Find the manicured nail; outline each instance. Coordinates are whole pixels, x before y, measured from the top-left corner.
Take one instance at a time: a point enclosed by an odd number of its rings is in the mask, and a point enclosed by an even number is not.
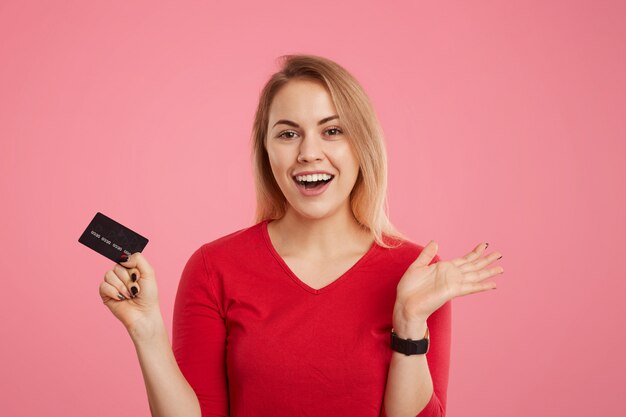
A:
[[[120,293],[118,293],[117,297],[121,300],[125,300],[125,297]]]
[[[126,262],[128,259],[128,255],[124,254],[123,253],[120,257],[120,262]]]
[[[136,282],[137,278],[136,273],[132,273],[131,276],[132,282]]]
[[[503,256],[502,254],[500,257],[495,260],[497,260],[501,259]]]
[[[485,243],[485,249],[488,247],[489,243]]]
[[[132,295],[133,293],[133,298],[135,297],[138,292],[137,288],[136,286],[132,286],[131,289]]]

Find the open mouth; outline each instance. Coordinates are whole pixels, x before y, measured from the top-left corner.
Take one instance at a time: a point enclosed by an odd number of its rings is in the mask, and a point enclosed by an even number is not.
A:
[[[318,175],[314,175],[311,181],[304,179],[299,180],[295,177],[292,177],[298,186],[308,190],[313,189],[319,188],[323,186],[333,180],[334,176],[330,175],[324,177],[331,177],[325,179]]]

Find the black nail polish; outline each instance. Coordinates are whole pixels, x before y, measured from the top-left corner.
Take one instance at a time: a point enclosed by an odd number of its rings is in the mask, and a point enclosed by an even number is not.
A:
[[[133,286],[131,287],[131,291],[133,295],[134,297],[137,293],[138,292],[137,287]]]
[[[502,254],[500,257],[495,260],[497,260],[501,259],[503,256]]]
[[[136,282],[137,278],[136,274],[134,273],[132,273],[131,276],[132,282]]]
[[[489,245],[489,243],[486,243],[485,250]]]

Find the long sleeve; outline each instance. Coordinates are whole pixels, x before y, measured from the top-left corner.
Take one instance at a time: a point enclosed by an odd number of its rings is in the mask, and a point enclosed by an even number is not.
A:
[[[416,417],[444,417],[446,414],[448,381],[449,377],[451,342],[451,333],[452,301],[450,300],[444,304],[427,318],[427,324],[430,334],[430,343],[429,350],[426,356],[433,385],[433,394],[424,409],[418,413]],[[440,258],[437,254],[431,263],[440,262]],[[388,417],[383,407],[381,413],[381,417]]]
[[[446,414],[448,381],[449,376],[451,341],[451,307],[452,301],[450,300],[433,313],[427,320],[427,324],[430,332],[430,341],[429,352],[426,354],[433,383],[433,394],[425,407],[416,417],[444,417]],[[437,254],[431,263],[438,263],[441,259]]]
[[[428,327],[430,332],[430,344],[429,351],[426,355],[433,384],[434,391],[429,402],[426,406],[416,417],[444,417],[446,414],[448,381],[449,375],[451,336],[451,301],[448,301],[432,314],[427,320]]]
[[[430,341],[429,352],[426,354],[433,383],[433,394],[429,402],[422,411],[416,417],[443,417],[446,415],[447,395],[450,361],[451,339],[451,307],[452,301],[450,300],[433,313],[427,320],[427,324],[430,332]],[[442,259],[437,254],[431,263],[437,263]]]
[[[205,262],[202,246],[193,253],[185,266],[178,286],[173,315],[173,335],[172,340],[173,352],[181,371],[196,393],[200,404],[203,417],[214,416],[228,416],[229,412],[226,364],[226,331],[224,317],[216,297],[209,271]]]

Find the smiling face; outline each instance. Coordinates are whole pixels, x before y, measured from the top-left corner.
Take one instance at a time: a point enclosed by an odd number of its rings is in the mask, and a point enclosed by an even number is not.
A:
[[[291,80],[281,88],[272,101],[269,114],[268,134],[266,140],[266,148],[274,177],[289,205],[288,211],[295,211],[298,215],[311,219],[325,218],[338,213],[351,215],[349,197],[358,176],[359,168],[358,162],[348,138],[343,132],[342,126],[329,93],[322,83],[311,80]]]

